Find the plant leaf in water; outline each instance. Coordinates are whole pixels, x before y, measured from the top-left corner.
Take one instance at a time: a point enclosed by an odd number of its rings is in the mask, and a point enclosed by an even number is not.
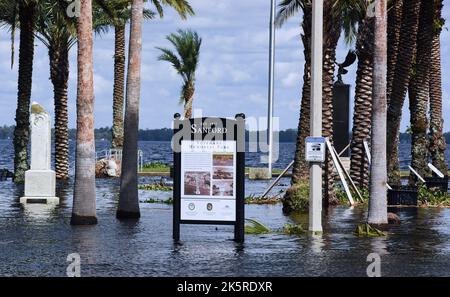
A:
[[[307,233],[307,232],[303,227],[301,224],[285,224],[282,230],[282,232],[288,235],[302,235]]]
[[[357,226],[355,231],[354,234],[355,236],[360,237],[380,237],[385,236],[387,235],[383,232],[375,228],[369,224],[367,223],[362,223]]]
[[[267,227],[260,223],[255,220],[251,219],[246,219],[245,229],[245,233],[248,234],[265,234],[273,232]]]

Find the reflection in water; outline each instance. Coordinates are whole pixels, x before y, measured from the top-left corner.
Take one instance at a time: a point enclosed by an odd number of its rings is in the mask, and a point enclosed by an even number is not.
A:
[[[28,218],[30,223],[36,222],[40,222],[48,220],[54,213],[54,211],[58,205],[52,204],[30,203],[32,204],[23,204],[22,206],[24,210],[24,215]]]
[[[376,253],[380,256],[382,256],[388,254],[386,240],[387,242],[387,237],[375,237],[370,243],[372,248],[370,252],[371,253]]]
[[[321,234],[314,234],[312,235],[311,236],[311,248],[312,252],[316,254],[320,254],[322,253],[322,249],[325,245],[323,237]]]

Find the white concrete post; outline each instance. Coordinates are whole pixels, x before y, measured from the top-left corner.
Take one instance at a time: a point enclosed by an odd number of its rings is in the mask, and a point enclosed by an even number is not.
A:
[[[310,123],[311,137],[322,137],[322,95],[323,49],[323,0],[314,0],[312,3],[312,43],[311,88],[311,114]],[[322,232],[322,172],[321,163],[310,162],[310,187],[309,210],[309,231],[314,232]]]

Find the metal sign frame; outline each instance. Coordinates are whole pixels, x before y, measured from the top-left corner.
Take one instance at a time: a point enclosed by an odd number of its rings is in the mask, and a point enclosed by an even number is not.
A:
[[[179,114],[174,114],[174,136],[172,141],[174,169],[173,184],[173,238],[175,242],[180,242],[180,224],[222,225],[234,225],[234,240],[240,243],[244,242],[245,197],[245,114],[240,114],[236,115],[235,119],[219,118],[194,118],[181,120]],[[181,164],[182,160],[181,145],[182,140],[205,140],[209,141],[220,140],[232,140],[236,141],[236,166],[235,170],[236,178],[235,186],[236,188],[236,200],[235,221],[199,220],[181,220],[181,191],[182,187],[181,182]],[[210,132],[203,130],[199,133],[193,133],[191,128],[193,124],[203,126],[206,122],[210,126],[216,125],[222,127],[227,127],[227,133],[222,133]],[[189,128],[189,137],[186,139],[186,132]],[[178,138],[177,135],[183,135]]]

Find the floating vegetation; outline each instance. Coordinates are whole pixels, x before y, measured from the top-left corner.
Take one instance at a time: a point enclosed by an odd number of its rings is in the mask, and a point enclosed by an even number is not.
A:
[[[267,234],[272,232],[269,228],[260,223],[255,220],[251,219],[245,219],[246,223],[245,224],[245,234]]]
[[[450,196],[448,192],[444,192],[438,188],[428,188],[424,185],[423,185],[419,187],[418,194],[418,198],[421,203],[422,206],[437,207],[450,207]]]
[[[367,223],[362,223],[364,224],[359,224],[354,232],[354,235],[358,237],[380,237],[385,236],[387,235],[383,232],[375,228],[369,224]]]
[[[245,198],[245,203],[248,204],[258,204],[256,205],[265,204],[276,204],[281,202],[281,198],[277,196],[269,197],[262,198],[252,194],[252,195],[249,196]]]
[[[164,185],[165,184],[158,183],[154,183],[156,184],[148,184],[140,185],[139,184],[138,189],[142,190],[153,191],[172,191],[173,189],[173,187]]]
[[[285,224],[282,230],[283,233],[289,235],[297,235],[295,236],[307,234],[307,232],[303,227],[301,224]]]
[[[163,204],[172,205],[173,203],[173,198],[171,197],[167,199],[166,200],[154,198],[149,198],[143,201],[142,202],[142,203],[159,204]]]

